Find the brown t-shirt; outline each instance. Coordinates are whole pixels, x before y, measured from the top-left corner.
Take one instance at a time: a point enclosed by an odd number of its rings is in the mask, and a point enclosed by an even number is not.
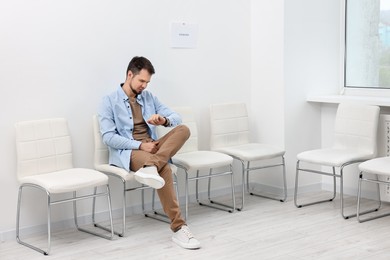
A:
[[[134,124],[133,133],[133,137],[135,140],[142,141],[150,141],[152,140],[148,132],[148,127],[144,119],[143,119],[141,106],[138,104],[136,98],[135,98],[130,97],[129,101],[132,111]]]

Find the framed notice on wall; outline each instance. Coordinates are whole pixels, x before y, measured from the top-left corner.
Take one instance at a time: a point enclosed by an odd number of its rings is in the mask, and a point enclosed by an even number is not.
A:
[[[196,48],[198,32],[198,25],[196,24],[192,24],[184,22],[172,22],[171,25],[171,48]]]

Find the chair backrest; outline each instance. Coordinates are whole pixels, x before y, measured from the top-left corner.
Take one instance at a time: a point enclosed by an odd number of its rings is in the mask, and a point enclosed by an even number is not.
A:
[[[189,152],[198,151],[198,135],[197,126],[195,118],[193,111],[191,107],[174,107],[176,108],[171,108],[180,115],[182,119],[182,124],[186,125],[190,130],[191,133],[189,138],[179,151],[178,150],[177,154]],[[160,127],[156,127],[157,135],[159,138],[163,136],[167,133],[172,129],[171,127],[167,127],[159,126]]]
[[[210,144],[211,150],[216,150],[219,148],[232,146],[249,143],[250,141],[249,121],[248,117],[247,108],[245,103],[227,103],[223,104],[214,104],[210,105]]]
[[[103,142],[102,137],[100,132],[100,128],[99,121],[97,115],[93,115],[93,122],[94,142],[94,165],[96,169],[96,166],[109,163],[109,152],[108,148]]]
[[[377,154],[377,136],[380,107],[376,106],[352,103],[341,103],[338,107],[336,116],[334,136],[334,148],[351,149],[370,152],[374,156]]]
[[[46,119],[30,121],[23,121],[15,124],[16,132],[17,171],[17,175],[18,179],[28,176],[41,174],[68,169],[73,167],[72,156],[72,149],[71,140],[66,119],[62,118],[55,118],[51,119]]]

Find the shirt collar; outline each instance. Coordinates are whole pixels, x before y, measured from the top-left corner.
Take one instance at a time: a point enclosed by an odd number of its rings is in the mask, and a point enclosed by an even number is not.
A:
[[[124,91],[122,87],[123,85],[123,83],[121,83],[118,87],[117,91],[119,96],[120,96],[121,99],[123,99],[123,101],[128,101],[129,99],[129,98],[125,92]],[[141,95],[137,95],[137,97],[136,98],[139,103],[141,102]]]
[[[129,99],[125,92],[124,91],[122,87],[123,85],[123,83],[121,83],[118,87],[117,91],[119,96],[120,96],[121,99],[123,99],[123,101],[128,101]]]

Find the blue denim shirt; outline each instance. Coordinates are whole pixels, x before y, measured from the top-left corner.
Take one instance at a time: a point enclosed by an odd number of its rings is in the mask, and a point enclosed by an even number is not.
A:
[[[98,111],[98,115],[100,126],[100,130],[103,141],[108,147],[109,151],[109,163],[125,169],[129,171],[130,165],[131,151],[134,149],[139,149],[141,142],[133,139],[133,127],[134,125],[131,107],[129,103],[129,99],[123,90],[121,86],[119,86],[116,91],[104,97]],[[160,102],[151,92],[145,90],[137,96],[137,103],[140,104],[145,122],[154,114],[159,114],[169,119],[170,123],[170,126],[176,126],[181,123],[181,116]],[[155,140],[157,139],[155,126],[147,123],[149,135]]]

